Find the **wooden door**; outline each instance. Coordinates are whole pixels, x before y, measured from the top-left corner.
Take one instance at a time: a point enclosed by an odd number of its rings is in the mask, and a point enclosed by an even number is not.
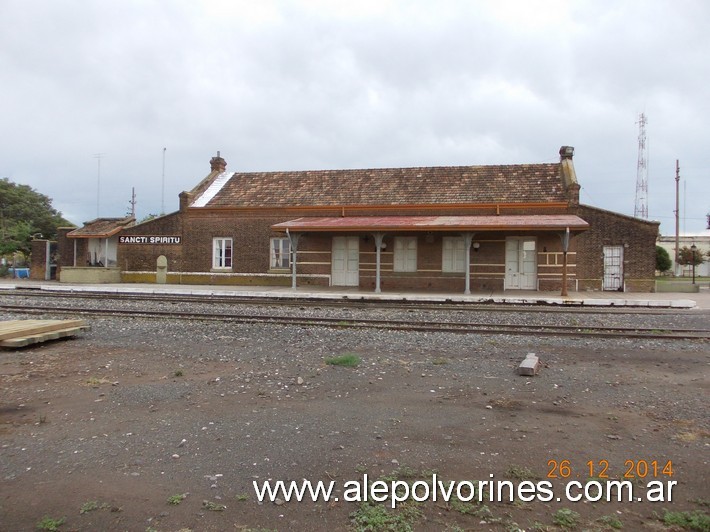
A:
[[[332,284],[335,286],[359,286],[359,237],[355,236],[339,236],[333,237],[332,248]]]

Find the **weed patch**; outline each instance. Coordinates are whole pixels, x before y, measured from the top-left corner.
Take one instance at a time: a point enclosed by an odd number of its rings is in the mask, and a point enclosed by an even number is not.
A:
[[[607,515],[598,519],[597,521],[605,526],[605,527],[615,529],[622,529],[623,525],[622,521],[617,517],[613,515]]]
[[[84,514],[95,510],[107,508],[109,506],[105,503],[99,504],[98,501],[87,501],[81,506],[80,510],[80,514]]]
[[[330,365],[348,367],[357,367],[361,361],[360,357],[355,354],[345,354],[340,356],[336,357],[329,358],[325,360],[326,364]]]
[[[421,517],[421,511],[417,508],[415,504],[402,504],[398,510],[389,510],[383,505],[374,505],[370,503],[361,503],[358,510],[350,514],[354,530],[358,532],[366,532],[383,530],[397,532],[409,532],[414,530],[414,525]]]
[[[662,520],[666,526],[677,526],[689,530],[703,532],[710,532],[710,516],[706,513],[698,510],[691,512],[685,512],[669,511],[665,510]]]
[[[511,465],[506,472],[506,476],[509,478],[519,480],[530,480],[528,481],[537,480],[539,477],[533,471],[528,468],[523,467],[515,465]]]
[[[187,495],[185,494],[178,494],[170,496],[167,500],[167,503],[171,505],[178,505],[185,499]]]
[[[61,525],[65,523],[65,517],[57,519],[45,516],[37,525],[37,529],[42,530],[51,531],[49,532],[57,531]]]
[[[562,508],[556,512],[553,516],[553,523],[557,525],[562,528],[573,529],[577,527],[580,516],[580,514],[572,510],[566,508]]]
[[[226,508],[226,506],[221,504],[215,503],[211,501],[203,500],[202,505],[203,508],[207,510],[214,511],[224,511]]]

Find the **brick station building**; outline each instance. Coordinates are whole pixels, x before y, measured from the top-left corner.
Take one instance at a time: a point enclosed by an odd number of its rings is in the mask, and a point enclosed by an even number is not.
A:
[[[655,252],[658,224],[579,204],[579,187],[573,164],[574,148],[562,146],[558,163],[510,165],[232,173],[219,153],[210,160],[211,172],[191,190],[180,194],[180,211],[122,229],[118,238],[117,261],[123,282],[154,282],[161,278],[170,283],[356,287],[376,291],[434,291],[527,290],[560,291],[565,277],[568,290],[606,290],[653,291]],[[163,276],[157,276],[158,258],[162,256]]]

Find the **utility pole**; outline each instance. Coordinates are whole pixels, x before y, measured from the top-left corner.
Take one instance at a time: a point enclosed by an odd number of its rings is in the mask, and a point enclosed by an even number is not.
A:
[[[675,182],[676,180],[675,203],[675,258],[674,273],[677,277],[678,273],[679,249],[679,184],[680,180],[679,167],[679,160],[676,160],[676,171]]]
[[[101,159],[106,155],[103,153],[97,153],[92,156],[97,159],[97,218],[101,217],[100,216],[100,186],[101,164]]]
[[[135,207],[137,202],[136,200],[135,189],[136,188],[132,187],[132,192],[131,199],[129,203],[131,207],[131,217],[135,219]]]
[[[163,150],[162,169],[161,192],[161,215],[165,215],[165,159],[166,149],[164,146]]]

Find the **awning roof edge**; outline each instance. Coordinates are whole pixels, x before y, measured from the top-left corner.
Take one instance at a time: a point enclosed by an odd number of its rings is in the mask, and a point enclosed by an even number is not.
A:
[[[568,228],[572,231],[583,231],[589,229],[589,223],[575,215],[560,214],[556,215],[515,215],[463,216],[356,216],[334,217],[305,217],[272,225],[272,229],[276,231],[305,232],[337,232],[380,231],[384,232],[403,231],[415,232],[470,231],[504,231],[508,230],[525,231],[563,231]]]
[[[124,227],[120,227],[110,231],[101,233],[87,233],[77,234],[73,235],[72,232],[67,233],[67,238],[79,239],[84,238],[108,238],[115,235],[124,229]]]

